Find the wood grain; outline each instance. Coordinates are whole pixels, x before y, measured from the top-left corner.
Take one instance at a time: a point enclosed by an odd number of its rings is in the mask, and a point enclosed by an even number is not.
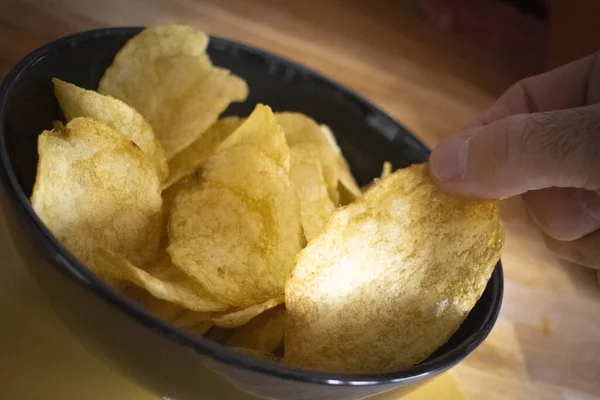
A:
[[[189,23],[210,33],[256,45],[304,64],[348,86],[390,113],[430,145],[458,130],[489,105],[507,87],[523,75],[514,61],[446,36],[403,10],[396,1],[287,0],[205,0],[142,1],[94,0],[0,0],[0,76],[29,51],[51,40],[76,31],[108,26],[141,25],[170,21]],[[600,293],[593,272],[558,261],[548,253],[538,232],[528,220],[519,202],[511,200],[503,206],[508,236],[503,258],[506,278],[506,293],[500,320],[488,340],[470,357],[454,370],[464,390],[474,399],[512,399],[577,400],[600,399]],[[27,277],[15,274],[1,277],[0,284],[17,288]],[[9,291],[2,288],[2,297],[16,296],[6,303],[24,304],[28,301],[18,289]],[[36,364],[46,367],[45,360],[29,358],[18,362]],[[114,386],[126,385],[115,377]],[[133,396],[112,398],[146,398]]]

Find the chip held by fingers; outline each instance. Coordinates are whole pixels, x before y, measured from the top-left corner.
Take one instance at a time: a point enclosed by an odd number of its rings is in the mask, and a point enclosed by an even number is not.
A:
[[[462,323],[483,292],[498,260],[503,238],[497,202],[458,198],[441,191],[429,177],[427,166],[423,164],[398,171],[375,185],[358,201],[336,211],[323,232],[309,243],[299,254],[297,264],[286,286],[287,327],[285,341],[285,362],[299,367],[324,371],[354,373],[385,373],[407,368],[425,359],[449,339]]]

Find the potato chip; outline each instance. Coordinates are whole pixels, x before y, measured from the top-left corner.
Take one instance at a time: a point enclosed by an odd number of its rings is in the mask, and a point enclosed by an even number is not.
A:
[[[400,370],[423,360],[449,339],[462,323],[483,292],[498,259],[503,237],[497,202],[459,198],[446,193],[437,187],[429,176],[426,163],[398,171],[377,184],[354,203],[336,211],[322,234],[312,240],[299,255],[297,264],[286,286],[287,324],[285,342],[285,362],[302,368],[349,373],[382,373]]]
[[[231,134],[217,147],[216,152],[221,152],[229,150],[241,145],[254,147],[254,152],[259,151],[263,153],[279,166],[289,172],[290,161],[289,148],[285,134],[275,118],[271,109],[267,106],[258,104],[250,117],[245,120],[242,125]]]
[[[163,181],[167,178],[168,169],[163,148],[156,137],[152,128],[137,111],[120,100],[78,87],[72,84],[53,78],[55,94],[68,122],[76,117],[88,117],[104,124],[116,131],[135,143],[148,157],[155,166],[159,177]]]
[[[326,139],[329,145],[335,152],[337,156],[338,172],[338,189],[340,198],[338,203],[341,205],[345,205],[349,204],[362,196],[362,192],[355,180],[352,174],[349,166],[343,155],[331,130],[327,125],[321,123],[320,128],[321,132]]]
[[[263,354],[272,354],[283,340],[285,329],[285,307],[281,305],[264,312],[248,321],[246,324],[234,330],[226,345],[233,347],[243,348]]]
[[[147,290],[153,296],[159,299],[167,301],[189,310],[205,312],[220,311],[228,308],[215,300],[205,291],[203,287],[188,277],[180,270],[173,266],[169,258],[164,257],[142,269],[132,264],[124,258],[112,252],[102,248],[95,248],[92,252],[92,262],[96,270],[113,281],[123,281],[132,283]],[[205,320],[209,319],[210,315],[206,314]]]
[[[191,145],[175,156],[168,162],[170,174],[164,186],[168,187],[202,167],[204,163],[222,141],[226,138],[242,124],[243,119],[236,117],[227,117],[216,122],[193,143]]]
[[[139,34],[130,39],[117,54],[112,65],[107,69],[99,84],[99,92],[122,100],[137,110],[151,125],[164,148],[168,161],[199,138],[207,128],[214,123],[231,102],[242,101],[247,97],[248,89],[244,81],[227,70],[213,66],[206,53],[208,39],[206,35],[190,27],[181,25],[160,25],[145,29]]]
[[[286,139],[291,149],[298,144],[309,143],[316,145],[319,150],[319,159],[322,165],[324,178],[326,182],[329,195],[334,204],[338,205],[339,199],[339,195],[337,187],[339,176],[338,156],[336,155],[335,150],[329,143],[329,139],[324,136],[316,122],[304,114],[291,112],[276,113],[277,121],[285,133]]]
[[[203,285],[215,298],[231,307],[246,308],[282,295],[286,278],[292,267],[302,239],[297,198],[288,176],[289,162],[289,149],[270,109],[259,105],[246,121],[224,141],[204,165],[202,181],[180,191],[174,199],[169,226],[169,236],[170,244],[167,250],[175,264]]]
[[[161,239],[166,239],[168,236],[168,224],[172,209],[173,202],[177,194],[184,189],[192,187],[201,181],[200,171],[196,171],[187,177],[181,179],[167,188],[163,190],[162,194],[163,204],[163,226]]]
[[[290,148],[291,163],[290,170],[290,178],[298,196],[300,204],[302,225],[307,242],[321,232],[326,223],[333,213],[335,206],[328,194],[327,185],[324,179],[322,166],[319,159],[319,149],[316,144],[308,143],[302,143]]]
[[[191,334],[202,336],[205,333],[212,327],[212,323],[208,319],[208,314],[203,312],[198,312],[192,311],[170,302],[156,298],[149,293],[143,288],[136,286],[130,286],[120,291],[127,296],[158,317],[167,321]]]
[[[385,161],[387,162],[384,162],[380,179],[385,179],[392,174],[392,165],[389,161]]]
[[[85,263],[89,262],[91,249],[101,246],[120,254],[138,264],[143,264],[153,259],[158,249],[161,227],[161,209],[162,203],[159,180],[156,170],[145,155],[137,146],[120,134],[105,125],[90,118],[75,118],[66,125],[64,131],[44,131],[38,138],[39,163],[31,200],[34,210],[53,233],[75,256]]]
[[[277,298],[269,300],[263,303],[251,306],[247,308],[227,311],[219,314],[213,314],[210,319],[214,325],[225,328],[234,328],[239,327],[245,324],[253,318],[268,310],[281,304],[284,302],[284,297],[282,296]]]

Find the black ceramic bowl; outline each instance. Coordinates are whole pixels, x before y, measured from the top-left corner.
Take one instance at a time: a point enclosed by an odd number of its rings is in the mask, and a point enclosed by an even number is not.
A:
[[[177,400],[204,399],[247,399],[263,396],[280,399],[354,399],[399,387],[408,390],[453,366],[474,350],[487,336],[495,323],[501,304],[503,285],[502,269],[499,263],[483,295],[462,326],[448,342],[425,362],[403,371],[380,375],[350,375],[322,373],[297,369],[238,353],[202,338],[193,337],[149,314],[108,287],[79,262],[57,241],[36,216],[28,200],[33,185],[37,161],[36,143],[38,134],[61,116],[51,85],[51,77],[57,77],[85,88],[95,89],[101,76],[117,51],[141,28],[116,28],[79,33],[48,44],[25,57],[6,77],[0,89],[0,178],[2,185],[1,205],[16,247],[57,313],[91,353],[156,393]],[[366,184],[379,175],[383,162],[389,160],[398,168],[428,159],[428,149],[402,126],[368,102],[344,88],[301,66],[263,51],[227,40],[212,37],[208,52],[216,65],[228,68],[248,82],[251,94],[245,103],[232,105],[227,114],[248,115],[256,103],[268,104],[276,111],[290,110],[302,112],[331,127],[359,183]]]

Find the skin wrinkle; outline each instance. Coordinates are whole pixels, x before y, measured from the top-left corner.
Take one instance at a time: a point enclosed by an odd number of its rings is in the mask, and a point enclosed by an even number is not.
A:
[[[507,128],[505,128],[498,132],[498,134],[494,136],[493,145],[493,151],[492,153],[493,159],[497,165],[503,165],[508,162],[509,162],[511,153],[510,139],[511,135],[509,133],[511,124],[508,124]]]
[[[537,113],[539,110],[532,96],[529,88],[527,85],[528,80],[526,79],[520,81],[516,84],[519,89],[520,87],[527,111],[531,113]]]

